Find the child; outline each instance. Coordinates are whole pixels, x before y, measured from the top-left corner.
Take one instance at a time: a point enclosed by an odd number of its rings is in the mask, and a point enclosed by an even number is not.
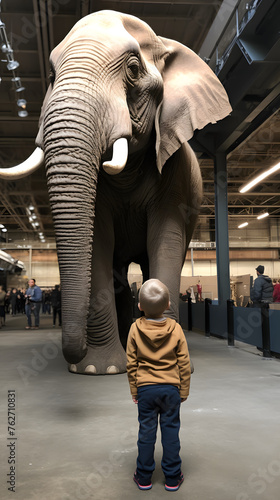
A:
[[[187,343],[181,327],[174,319],[164,317],[163,312],[170,307],[169,292],[166,286],[157,279],[150,279],[143,284],[140,290],[138,307],[145,315],[132,324],[128,337],[127,348],[127,372],[133,401],[138,405],[138,413],[139,427],[137,468],[133,478],[140,490],[147,490],[152,488],[151,478],[155,467],[154,450],[159,415],[162,438],[163,454],[161,464],[165,479],[165,490],[174,491],[178,490],[184,479],[181,468],[179,432],[180,426],[180,404],[187,399],[189,392],[191,370]]]

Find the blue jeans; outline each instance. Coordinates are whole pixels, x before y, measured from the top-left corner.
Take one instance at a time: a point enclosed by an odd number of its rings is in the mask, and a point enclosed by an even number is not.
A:
[[[138,415],[139,425],[138,444],[137,471],[140,480],[151,480],[152,474],[155,468],[154,453],[158,423],[158,417],[160,423],[163,452],[161,466],[166,479],[179,479],[181,472],[181,460],[179,455],[180,447],[179,433],[180,427],[180,408],[181,400],[178,388],[174,386],[165,384],[138,386]]]
[[[31,316],[32,312],[34,313],[35,321],[35,327],[39,327],[39,315],[41,304],[40,302],[32,302],[30,303],[25,305],[25,310],[27,318],[28,326],[31,327],[32,325]]]

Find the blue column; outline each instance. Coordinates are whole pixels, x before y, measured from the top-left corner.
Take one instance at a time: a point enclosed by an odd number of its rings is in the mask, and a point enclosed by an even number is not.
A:
[[[227,185],[227,171],[226,154],[223,152],[217,152],[215,156],[215,164],[214,168],[215,178],[215,222],[216,244],[217,270],[218,296],[219,304],[223,304],[230,299],[230,284],[229,261],[229,249],[228,226],[228,208]]]

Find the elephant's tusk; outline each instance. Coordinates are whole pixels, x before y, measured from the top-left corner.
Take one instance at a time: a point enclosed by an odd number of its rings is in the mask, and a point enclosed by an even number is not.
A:
[[[113,145],[113,156],[111,161],[107,161],[103,163],[103,167],[106,173],[113,175],[117,174],[122,171],[126,164],[128,156],[128,142],[126,138],[117,139]]]
[[[44,160],[44,153],[41,148],[37,147],[34,151],[30,156],[30,157],[20,164],[16,166],[8,168],[0,168],[0,178],[8,180],[10,179],[14,180],[19,179],[28,175],[32,173],[40,167]]]

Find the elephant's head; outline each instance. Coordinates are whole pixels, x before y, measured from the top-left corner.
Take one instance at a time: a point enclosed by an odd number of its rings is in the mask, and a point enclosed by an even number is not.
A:
[[[102,11],[82,18],[52,52],[50,58],[51,70],[50,85],[43,104],[37,139],[36,162],[32,164],[28,161],[11,169],[0,169],[0,177],[18,178],[35,169],[42,161],[41,149],[44,153],[51,207],[55,226],[62,287],[63,315],[63,342],[65,358],[71,363],[76,363],[83,358],[86,352],[86,320],[88,311],[91,275],[91,245],[93,233],[95,198],[98,173],[101,164],[108,174],[118,173],[126,166],[128,154],[144,151],[149,144],[152,129],[156,129],[156,141],[157,165],[160,172],[167,160],[181,145],[192,137],[194,131],[225,117],[231,109],[224,89],[209,67],[192,51],[177,42],[156,36],[148,25],[135,17],[112,11]]]

